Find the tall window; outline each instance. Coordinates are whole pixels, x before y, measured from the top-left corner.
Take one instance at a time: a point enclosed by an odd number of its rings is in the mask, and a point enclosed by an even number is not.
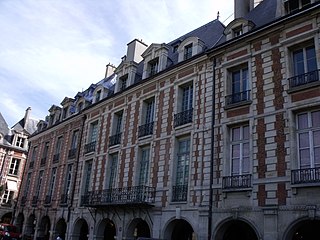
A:
[[[111,154],[109,160],[109,177],[107,185],[109,189],[115,188],[116,184],[117,171],[118,159],[118,154]]]
[[[46,160],[48,156],[49,150],[49,142],[46,142],[44,147],[43,152],[42,159],[45,159]]]
[[[27,197],[27,196],[29,193],[31,181],[31,174],[33,173],[29,172],[27,175],[27,177],[24,190],[23,196],[26,197]]]
[[[111,146],[115,145],[120,144],[122,128],[123,115],[123,111],[120,111],[114,114],[112,129],[112,134],[109,139],[109,145]]]
[[[154,112],[155,104],[154,97],[143,102],[142,115],[142,124],[143,125],[139,126],[139,137],[145,136],[147,135],[151,135],[153,132]]]
[[[174,125],[175,127],[179,126],[192,122],[193,112],[193,83],[191,82],[187,84],[180,87],[179,86],[178,99],[178,110],[177,108],[178,113],[174,115]]]
[[[231,129],[231,141],[230,145],[231,151],[231,175],[237,175],[248,174],[249,172],[249,164],[250,166],[249,157],[249,125],[245,125],[243,126],[235,127]]]
[[[13,158],[12,158],[9,169],[9,174],[14,175],[16,175],[17,176],[19,172],[20,160],[21,159]]]
[[[65,183],[64,194],[69,195],[72,181],[72,174],[73,168],[73,164],[68,164],[67,169],[67,170],[65,178]]]
[[[140,168],[139,181],[138,185],[145,185],[148,183],[149,175],[149,171],[150,151],[150,147],[149,146],[141,148],[140,155]]]
[[[36,188],[35,197],[38,199],[39,198],[42,187],[43,174],[44,172],[42,169],[39,173],[38,178],[38,180]]]
[[[54,157],[54,159],[52,160],[57,161],[59,159],[61,151],[62,151],[63,139],[63,137],[58,137],[56,144],[55,152]]]
[[[49,202],[51,202],[52,196],[55,188],[56,174],[57,168],[53,168],[52,170],[51,177],[49,184],[49,187],[47,197],[49,199],[45,199]]]
[[[300,75],[317,70],[317,64],[315,47],[312,43],[312,45],[308,45],[305,47],[294,50],[292,54],[293,56],[293,61],[294,75]]]
[[[101,90],[99,90],[96,92],[95,99],[95,103],[100,101],[101,95]]]
[[[300,168],[302,169],[320,167],[320,110],[315,110],[317,111],[313,111],[302,113],[297,115],[297,127],[298,147],[298,151]]]
[[[191,139],[187,138],[185,139],[181,139],[178,141],[178,145],[176,169],[176,185],[188,185],[189,174],[190,154],[190,140]]]
[[[6,189],[4,192],[3,196],[2,197],[2,203],[5,204],[10,204],[13,199],[14,193],[14,191],[11,191]]]
[[[185,46],[184,51],[184,60],[188,59],[192,57],[192,52],[193,44],[188,44],[190,45]]]
[[[311,0],[286,0],[284,4],[286,12],[289,13],[296,11],[306,6],[311,3]]]
[[[84,180],[84,194],[87,194],[90,188],[91,179],[92,169],[92,161],[88,161],[88,163],[87,161],[85,165]]]
[[[89,143],[91,143],[96,142],[97,138],[98,130],[98,122],[93,122],[95,123],[91,123],[90,128]]]

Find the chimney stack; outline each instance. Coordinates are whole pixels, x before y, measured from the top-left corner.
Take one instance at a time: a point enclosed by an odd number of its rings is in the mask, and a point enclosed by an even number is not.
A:
[[[146,50],[148,46],[146,44],[139,40],[136,39],[127,44],[127,54],[126,61],[130,62],[132,61],[138,63],[142,61],[143,59],[141,55]]]
[[[27,126],[27,124],[29,120],[31,111],[31,107],[28,107],[25,112],[24,121],[24,128],[28,127]]]
[[[235,19],[243,17],[247,15],[254,7],[254,0],[234,0],[234,17]]]
[[[106,78],[112,75],[114,72],[116,68],[115,66],[109,63],[106,65],[105,79]]]

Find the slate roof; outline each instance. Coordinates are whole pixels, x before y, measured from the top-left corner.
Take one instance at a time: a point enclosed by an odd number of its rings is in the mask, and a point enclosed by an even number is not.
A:
[[[1,113],[0,111],[0,133],[4,136],[8,135],[10,131],[10,130],[7,123],[6,122],[2,114]]]
[[[277,1],[279,0],[264,0],[245,16],[244,18],[251,21],[255,24],[255,28],[257,28],[267,24],[273,21],[277,18],[276,14],[277,6]]]

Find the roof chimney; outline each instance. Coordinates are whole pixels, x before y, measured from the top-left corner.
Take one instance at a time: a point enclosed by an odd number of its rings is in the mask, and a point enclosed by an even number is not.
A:
[[[137,63],[141,62],[143,59],[141,56],[143,52],[147,49],[148,46],[146,44],[139,40],[136,39],[127,44],[127,56],[126,61],[133,61]]]
[[[234,0],[234,17],[235,19],[239,18],[244,17],[254,8],[254,0]]]
[[[27,124],[29,120],[31,111],[31,107],[28,107],[25,112],[24,121],[24,128],[28,127],[27,126]]]
[[[105,79],[106,78],[107,78],[113,74],[116,68],[115,66],[109,63],[106,65]]]

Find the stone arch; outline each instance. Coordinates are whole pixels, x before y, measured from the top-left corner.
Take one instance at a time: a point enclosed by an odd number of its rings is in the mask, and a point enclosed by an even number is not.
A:
[[[256,240],[261,239],[258,232],[254,226],[254,225],[249,222],[248,220],[240,218],[236,219],[232,218],[228,218],[230,219],[227,219],[218,226],[214,236],[213,237],[214,240],[232,240],[245,239]]]
[[[24,235],[28,238],[34,239],[33,238],[33,237],[35,233],[35,228],[37,220],[35,214],[31,214],[27,219],[26,224],[24,228]]]
[[[283,239],[288,240],[312,239],[315,238],[312,236],[317,236],[319,232],[320,224],[320,219],[316,218],[316,219],[305,218],[301,218],[291,224],[286,231]]]
[[[15,219],[15,224],[18,230],[18,231],[22,233],[24,222],[25,218],[24,220],[24,215],[21,211],[17,216],[16,221]]]
[[[72,239],[87,240],[89,239],[89,228],[88,224],[86,220],[82,218],[80,218],[75,222],[73,232]]]
[[[135,238],[135,239],[140,237],[149,238],[151,237],[151,230],[148,223],[144,220],[140,218],[134,218],[129,224],[126,232],[126,236],[129,238]]]
[[[37,237],[42,238],[40,239],[48,240],[50,239],[50,235],[51,225],[50,218],[47,216],[43,216],[40,221],[38,226],[39,228],[37,233]]]
[[[12,217],[12,212],[7,212],[1,216],[1,220],[0,221],[3,223],[11,223]]]
[[[117,234],[115,223],[112,220],[108,219],[103,219],[99,224],[97,228],[97,232],[96,235],[97,239],[115,239],[115,238]]]
[[[64,218],[60,218],[57,222],[55,228],[55,234],[57,235],[53,237],[57,237],[59,235],[62,239],[66,239],[66,234],[67,226],[66,222]]]
[[[181,219],[175,219],[171,221],[170,221],[165,228],[164,233],[164,239],[179,240],[192,240],[197,239],[196,234],[192,226],[187,220]]]

